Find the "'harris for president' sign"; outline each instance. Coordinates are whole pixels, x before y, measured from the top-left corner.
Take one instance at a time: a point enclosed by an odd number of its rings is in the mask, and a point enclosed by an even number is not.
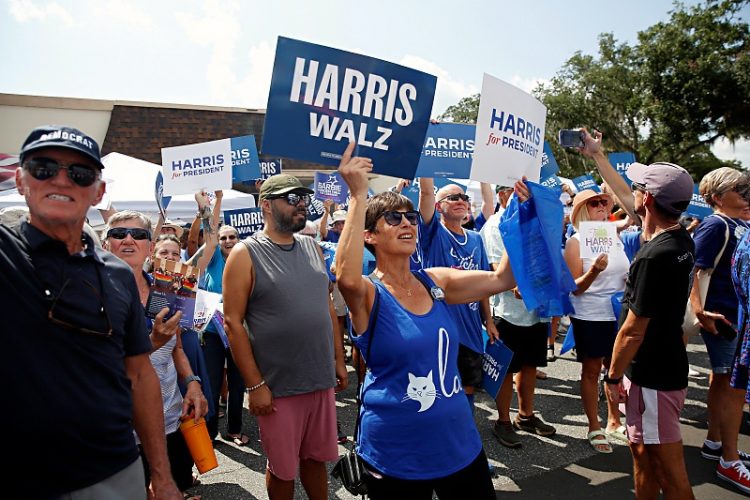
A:
[[[546,117],[546,107],[531,95],[512,85],[485,73],[483,81],[481,97],[476,128],[475,149],[470,179],[510,186],[525,176],[534,183],[539,181],[543,154],[543,145]]]
[[[362,55],[287,38],[279,37],[278,42],[264,128],[262,152],[332,166],[338,165],[341,155],[349,142],[357,143],[356,155],[373,159],[374,172],[412,179],[418,163],[432,107],[436,82],[436,77],[416,70]]]

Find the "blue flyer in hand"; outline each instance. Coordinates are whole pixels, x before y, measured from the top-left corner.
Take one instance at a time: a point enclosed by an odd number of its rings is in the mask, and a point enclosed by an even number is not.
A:
[[[498,393],[507,374],[509,366],[513,356],[513,353],[500,339],[491,344],[487,340],[482,362],[483,380],[482,387],[494,400]]]

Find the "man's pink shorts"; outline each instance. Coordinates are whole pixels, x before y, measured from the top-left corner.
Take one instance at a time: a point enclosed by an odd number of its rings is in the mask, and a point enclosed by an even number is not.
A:
[[[681,442],[679,415],[684,405],[687,389],[670,391],[660,391],[642,387],[630,381],[626,381],[625,386],[627,393],[627,400],[625,404],[627,431],[630,442],[649,445],[654,444],[667,444]]]
[[[257,417],[262,447],[268,459],[268,468],[273,475],[282,480],[290,481],[296,478],[300,460],[309,459],[322,462],[335,460],[338,456],[336,418],[334,388],[274,399],[273,404],[275,411],[269,415]]]

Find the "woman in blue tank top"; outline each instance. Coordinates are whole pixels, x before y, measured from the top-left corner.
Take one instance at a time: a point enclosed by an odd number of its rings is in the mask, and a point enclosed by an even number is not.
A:
[[[434,491],[440,499],[467,498],[478,499],[495,498],[487,461],[457,370],[458,332],[445,304],[471,302],[512,288],[515,283],[507,260],[502,261],[496,272],[468,271],[440,268],[410,272],[410,257],[415,251],[418,215],[408,198],[392,192],[384,192],[367,201],[367,181],[373,165],[369,159],[350,156],[354,147],[351,143],[343,155],[339,170],[349,186],[351,202],[337,251],[337,282],[350,310],[355,335],[353,339],[368,366],[363,388],[358,453],[365,462],[369,473],[365,478],[371,499],[402,498],[431,499]],[[376,256],[376,266],[372,280],[361,275],[364,245]],[[516,187],[523,200],[527,192],[523,183]]]

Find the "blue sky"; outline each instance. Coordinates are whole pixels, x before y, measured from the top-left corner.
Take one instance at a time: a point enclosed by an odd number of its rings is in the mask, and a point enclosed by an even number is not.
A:
[[[538,82],[550,79],[575,51],[596,54],[598,34],[611,31],[619,41],[636,41],[637,32],[666,19],[673,3],[663,0],[641,0],[592,2],[575,0],[523,2],[495,1],[431,1],[383,0],[367,2],[309,0],[245,1],[201,0],[166,1],[118,0],[0,0],[0,56],[4,69],[0,92],[6,93],[265,108],[276,40],[281,35],[358,52],[424,70],[439,77],[433,115],[437,115],[460,98],[479,91],[484,71],[529,91]],[[744,141],[733,148],[724,142],[714,149],[721,158],[738,158],[750,167],[750,144]]]

